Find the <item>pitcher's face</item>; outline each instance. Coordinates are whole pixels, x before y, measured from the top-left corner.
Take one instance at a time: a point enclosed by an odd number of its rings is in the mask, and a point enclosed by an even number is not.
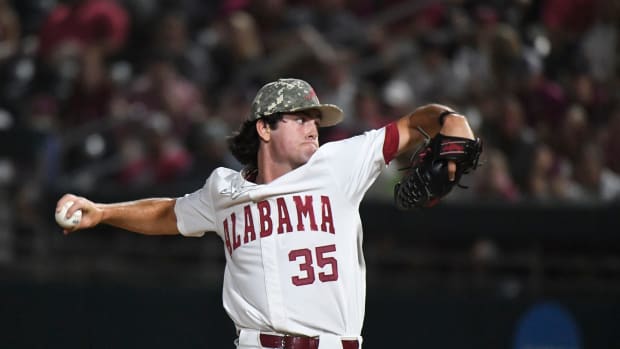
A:
[[[308,110],[308,111],[284,114],[276,129],[272,129],[272,143],[273,160],[277,162],[289,163],[293,169],[301,166],[306,163],[319,147],[318,134],[318,130],[320,119],[320,113],[315,110]]]

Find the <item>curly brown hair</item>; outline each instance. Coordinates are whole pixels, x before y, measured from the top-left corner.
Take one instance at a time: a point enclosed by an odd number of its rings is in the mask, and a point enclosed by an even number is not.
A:
[[[271,129],[276,129],[279,121],[284,117],[281,113],[265,116],[264,116],[256,120],[246,120],[240,127],[228,140],[229,149],[233,155],[239,162],[245,166],[246,173],[250,173],[255,171],[258,169],[257,158],[257,154],[260,142],[256,128],[256,122],[266,122]]]

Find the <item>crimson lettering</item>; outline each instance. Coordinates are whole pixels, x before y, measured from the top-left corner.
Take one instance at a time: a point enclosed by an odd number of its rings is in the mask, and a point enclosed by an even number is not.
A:
[[[327,231],[332,234],[336,234],[335,233],[333,222],[333,219],[330,201],[328,196],[321,196],[321,207],[322,217],[321,230],[327,232]],[[329,230],[327,229],[327,225],[329,225]]]
[[[246,244],[250,241],[254,241],[256,239],[256,235],[255,231],[251,212],[249,204],[244,207],[245,225],[244,244]]]
[[[272,223],[270,213],[271,211],[270,206],[268,201],[262,201],[257,203],[258,210],[260,219],[260,237],[263,238],[268,236],[272,234]]]
[[[278,234],[282,234],[284,231],[284,226],[286,226],[286,232],[292,232],[292,227],[287,207],[284,198],[278,197],[276,201],[278,209],[278,226],[277,230]]]
[[[301,195],[278,197],[273,200],[264,200],[256,203],[243,206],[243,223],[237,222],[236,215],[241,212],[232,212],[229,217],[222,221],[222,225],[225,247],[230,255],[243,244],[244,245],[256,240],[257,236],[256,231],[259,230],[259,238],[265,238],[271,236],[275,230],[278,234],[291,233],[294,229],[299,232],[311,231],[335,234],[334,218],[329,196],[323,195],[315,198],[310,195],[302,196]],[[237,232],[237,224],[244,226],[243,239]],[[313,202],[318,202],[320,206],[316,207],[316,212],[320,214],[316,217]],[[297,214],[292,216],[289,212],[289,207],[295,209]],[[256,218],[259,226],[255,226],[254,219]],[[291,221],[296,217],[296,222]],[[277,211],[277,221],[275,216]]]
[[[225,246],[229,253],[229,255],[232,255],[232,249],[230,241],[228,223],[228,219],[225,219],[223,223],[224,230]],[[234,226],[234,221],[233,224]]]
[[[231,216],[232,231],[233,243],[233,250],[236,250],[241,244],[241,240],[240,236],[236,234],[236,217],[235,213],[232,213]]]
[[[297,210],[297,215],[298,219],[297,230],[301,231],[305,229],[302,216],[309,217],[310,221],[310,229],[316,231],[318,230],[315,219],[314,214],[312,203],[312,196],[308,195],[305,198],[305,202],[302,202],[302,198],[299,196],[294,196],[293,199],[295,203]]]

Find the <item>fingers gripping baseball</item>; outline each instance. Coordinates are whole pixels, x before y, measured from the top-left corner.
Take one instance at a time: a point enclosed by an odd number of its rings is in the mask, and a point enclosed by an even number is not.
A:
[[[102,213],[93,202],[85,198],[70,194],[66,194],[58,200],[55,211],[56,222],[63,228],[63,233],[68,234],[75,231],[92,227],[98,224],[102,218]]]

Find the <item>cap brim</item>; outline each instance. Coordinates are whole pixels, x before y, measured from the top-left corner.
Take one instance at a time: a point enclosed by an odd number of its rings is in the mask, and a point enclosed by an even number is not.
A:
[[[338,106],[331,104],[319,104],[319,105],[297,108],[290,110],[293,112],[316,109],[320,111],[321,115],[320,127],[326,127],[333,126],[339,123],[343,120],[344,114],[342,110]]]

